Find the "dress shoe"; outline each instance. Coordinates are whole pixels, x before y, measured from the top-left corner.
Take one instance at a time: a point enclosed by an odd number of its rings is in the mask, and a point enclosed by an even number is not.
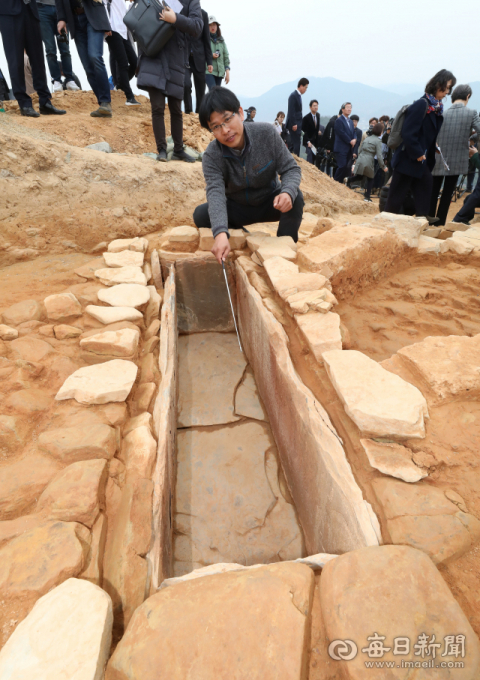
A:
[[[160,162],[167,162],[167,155],[166,151],[162,149],[159,152],[157,155],[156,160]]]
[[[188,154],[183,150],[182,151],[178,153],[174,152],[171,160],[175,160],[182,161],[190,163],[194,163],[196,162],[194,158]]]
[[[39,108],[40,114],[45,115],[62,115],[67,114],[65,110],[58,109],[54,107],[52,103],[49,100],[47,103],[42,106],[42,104]]]
[[[28,107],[24,108],[20,108],[21,115],[23,116],[36,118],[40,117],[40,114],[31,107]]]

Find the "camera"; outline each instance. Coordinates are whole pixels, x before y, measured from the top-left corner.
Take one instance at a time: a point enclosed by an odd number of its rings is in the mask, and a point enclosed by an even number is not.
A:
[[[66,29],[62,29],[61,33],[60,34],[57,38],[58,43],[64,43],[68,45],[69,41],[68,33],[67,33]]]

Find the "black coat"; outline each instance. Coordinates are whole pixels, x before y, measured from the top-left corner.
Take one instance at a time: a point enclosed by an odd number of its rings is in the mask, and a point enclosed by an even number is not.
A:
[[[190,56],[192,56],[195,69],[199,73],[205,74],[206,65],[209,66],[213,65],[213,58],[211,45],[208,14],[205,10],[201,10],[203,21],[203,30],[200,37],[196,40],[187,36],[187,63],[188,65]]]
[[[324,132],[321,146],[322,145],[324,149],[329,151],[333,151],[334,146],[335,142],[335,123],[337,119],[337,116],[333,116],[328,123]]]
[[[0,15],[11,16],[19,15],[21,12],[23,4],[23,0],[0,0]],[[29,5],[33,14],[38,20],[40,19],[36,2],[36,0],[31,0]]]
[[[315,125],[311,111],[303,118],[302,123],[302,131],[304,132],[303,141],[303,146],[307,147],[308,142],[311,142],[316,149],[320,145],[321,135],[317,134],[321,131],[320,120],[320,114],[316,113],[316,121]]]
[[[299,127],[296,132],[299,133],[301,129],[303,117],[302,112],[302,98],[297,89],[289,96],[288,103],[288,109],[286,123],[287,129],[290,130],[295,126]]]
[[[94,2],[94,0],[83,0],[86,18],[94,30],[107,32],[111,30],[110,24],[106,9],[103,3]],[[74,14],[72,10],[70,0],[55,0],[57,13],[57,17],[58,21],[65,21],[72,38],[75,39],[75,27]]]
[[[427,105],[427,100],[425,96],[411,104],[406,111],[402,132],[403,143],[396,149],[392,161],[392,167],[400,173],[419,179],[424,176],[427,166],[432,172],[436,162],[436,140],[443,123],[443,116],[438,116],[433,112],[426,115]],[[426,161],[420,162],[416,159],[426,154]]]
[[[199,0],[180,0],[183,5],[183,10],[177,15],[176,32],[160,53],[155,58],[147,57],[144,53],[140,53],[137,81],[138,88],[148,91],[153,88],[159,90],[168,96],[181,100],[184,96],[184,87],[187,35],[194,39],[198,39],[202,33],[203,25],[203,19]]]

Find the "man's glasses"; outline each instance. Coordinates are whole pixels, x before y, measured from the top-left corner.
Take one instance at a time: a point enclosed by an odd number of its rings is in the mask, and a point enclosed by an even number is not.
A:
[[[232,115],[226,118],[222,124],[216,125],[212,128],[210,128],[210,130],[213,134],[217,134],[224,128],[232,121],[236,114],[237,113],[233,113]]]

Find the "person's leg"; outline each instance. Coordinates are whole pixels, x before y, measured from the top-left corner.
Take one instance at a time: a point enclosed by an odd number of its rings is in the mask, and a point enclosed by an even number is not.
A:
[[[127,56],[129,66],[128,67],[128,77],[130,81],[133,78],[136,72],[138,60],[138,58],[133,45],[128,39],[123,39],[125,51]]]
[[[453,175],[451,176],[446,176],[445,178],[442,195],[440,201],[436,216],[440,219],[436,226],[443,226],[447,223],[448,213],[452,198],[458,179],[458,175]],[[434,188],[432,193],[432,197],[435,193],[435,177],[434,179]],[[430,216],[435,216],[431,212]]]
[[[94,90],[100,104],[111,103],[111,95],[108,77],[103,57],[104,32],[95,30],[87,20],[87,37],[88,55],[95,73],[96,91]],[[82,14],[80,18],[86,16]]]
[[[171,121],[171,132],[174,143],[174,153],[178,154],[183,152],[183,117],[181,105],[182,104],[181,100],[172,97],[168,97],[168,103]]]
[[[44,45],[48,66],[52,80],[57,82],[61,82],[61,73],[57,62],[56,39],[55,39],[57,32],[55,23],[56,19],[56,12],[55,7],[49,5],[37,4],[40,20],[40,25],[42,38]]]
[[[438,200],[444,178],[443,176],[433,176],[432,190],[430,204],[429,212],[429,216],[433,217],[437,217],[437,210]]]
[[[213,89],[216,85],[215,78],[216,77],[212,75],[214,74],[205,74],[206,82],[209,91]]]
[[[412,182],[412,178],[409,176],[401,173],[394,169],[389,190],[387,202],[385,208],[385,212],[396,214],[402,214],[403,204]],[[427,200],[430,201],[430,193]]]
[[[475,189],[471,194],[467,196],[462,207],[453,219],[453,222],[465,223],[466,224],[470,222],[475,216],[475,209],[480,206],[480,182],[477,182]]]
[[[75,82],[75,79],[73,73],[72,59],[69,44],[64,42],[60,42],[57,37],[57,42],[62,66],[63,74],[65,78],[65,83]],[[56,15],[56,11],[54,7],[51,7],[54,11],[55,32],[56,30],[56,23],[57,19]]]
[[[194,79],[196,98],[196,103],[195,112],[199,114],[200,107],[202,102],[205,95],[206,81],[204,72],[199,72],[195,70],[192,71]]]
[[[87,28],[88,24],[85,15],[75,15],[74,19],[75,23],[75,42],[78,54],[86,74],[89,84],[97,98],[98,103],[101,103],[98,99],[98,90],[95,70],[89,56],[88,47],[88,39]]]
[[[128,75],[128,61],[122,36],[117,31],[112,31],[112,35],[106,38],[110,53],[118,66],[118,86],[124,93],[127,99],[130,100],[134,98],[133,92],[130,86]]]
[[[274,199],[282,192],[278,189],[267,202],[261,206],[262,210],[261,214],[256,221],[261,222],[279,222],[277,233],[277,237],[284,236],[291,236],[296,243],[298,240],[298,232],[303,218],[304,200],[302,193],[300,189],[290,211],[283,213],[273,207]],[[255,222],[251,222],[253,225]]]
[[[296,132],[291,132],[292,142],[293,144],[292,153],[298,156],[300,156],[301,139],[301,132],[298,128]]]
[[[374,178],[366,178],[365,192],[364,197],[367,201],[371,199],[371,193],[374,183]]]
[[[346,160],[343,156],[337,155],[336,159],[337,161],[337,167],[334,176],[334,180],[342,184],[346,174],[347,167]]]
[[[473,172],[469,172],[467,175],[467,186],[466,190],[468,193],[472,192],[473,187],[473,183],[475,175],[475,169]]]
[[[149,91],[152,114],[152,125],[158,152],[162,151],[166,152],[167,146],[164,115],[165,111],[165,95],[159,90],[155,88],[151,88]]]
[[[306,152],[307,150],[307,162],[313,165],[315,164],[315,157],[310,147],[307,147]]]
[[[411,185],[415,203],[415,213],[416,217],[426,217],[429,213],[431,192],[432,192],[433,177],[428,167],[427,167],[422,178],[418,179],[414,178]]]
[[[184,93],[184,99],[185,113],[188,114],[192,113],[193,109],[192,96],[192,72],[190,68],[185,68]]]
[[[24,24],[24,18],[27,8],[23,4],[21,14],[14,16],[0,16],[0,32],[2,36],[4,49],[9,71],[11,85],[15,98],[22,109],[28,108],[32,107],[32,101],[26,90],[24,67],[24,37],[25,33]]]
[[[223,78],[218,76],[214,76],[215,81],[215,85],[218,86],[222,86]]]
[[[48,87],[44,56],[41,30],[40,23],[33,14],[32,10],[28,5],[24,5],[26,12],[24,9],[25,19],[25,49],[30,61],[34,88],[38,95],[39,99],[39,104],[41,107],[51,101],[51,94]]]

